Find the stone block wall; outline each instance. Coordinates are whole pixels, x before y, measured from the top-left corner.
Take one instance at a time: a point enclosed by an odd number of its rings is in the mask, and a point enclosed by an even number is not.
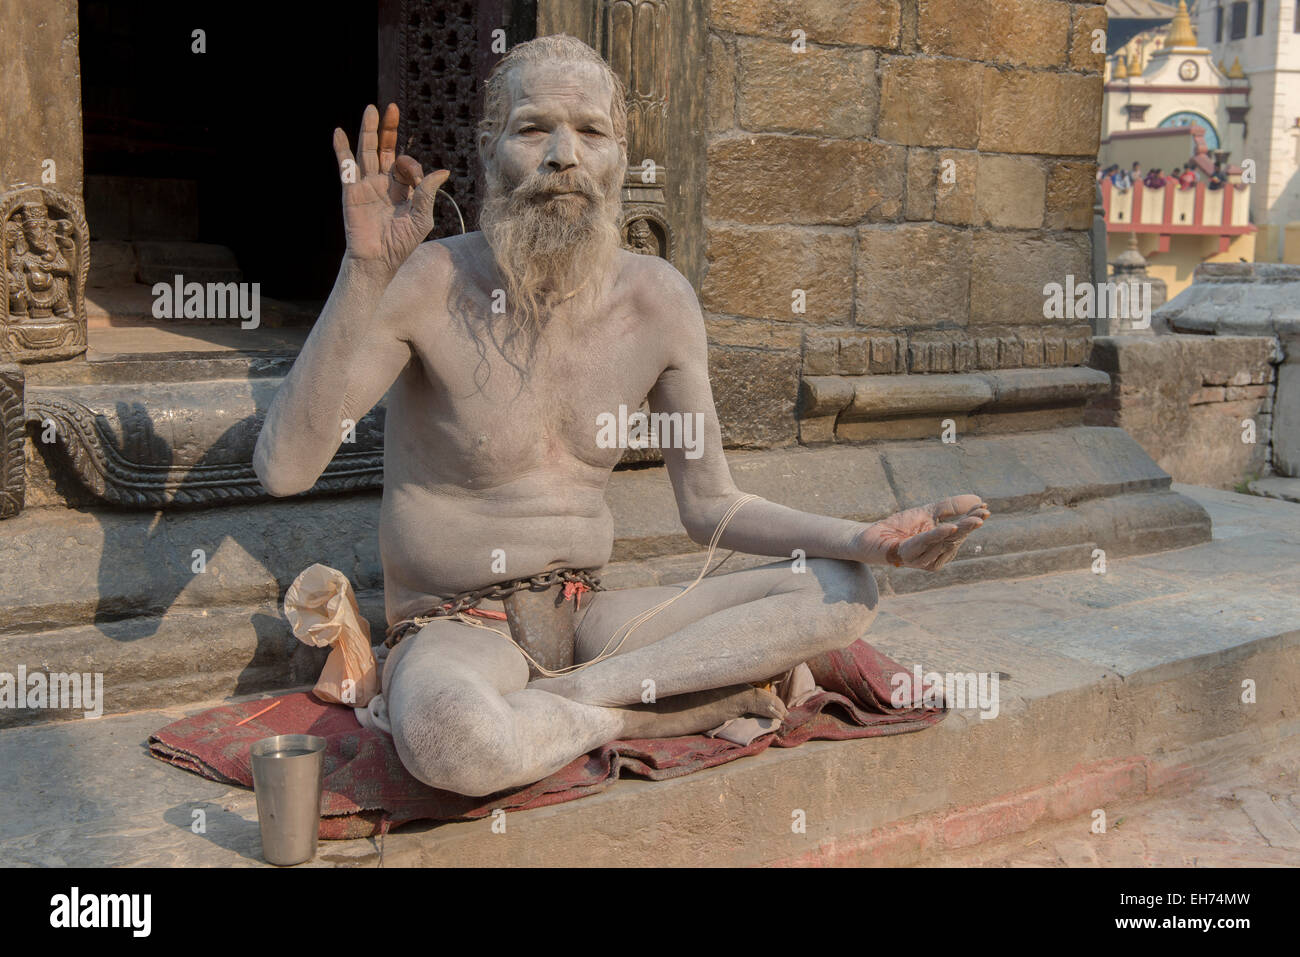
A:
[[[1091,401],[1085,411],[1086,423],[1124,428],[1176,482],[1228,489],[1270,472],[1273,408],[1279,359],[1276,340],[1266,337],[1186,335],[1149,336],[1098,337],[1094,341],[1090,365],[1111,375],[1110,392]]]
[[[804,377],[954,373],[1084,364],[1091,330],[1085,321],[1043,318],[1044,284],[1090,276],[1092,206],[1100,121],[1103,54],[1092,54],[1092,30],[1106,27],[1101,3],[1030,0],[712,0],[708,25],[707,100],[706,275],[700,292],[712,343],[712,366],[725,439],[732,445],[782,445],[800,441],[799,390]],[[830,439],[850,437],[833,428]]]

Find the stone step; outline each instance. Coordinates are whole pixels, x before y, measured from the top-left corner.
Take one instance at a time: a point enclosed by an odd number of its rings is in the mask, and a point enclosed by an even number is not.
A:
[[[1249,491],[1254,494],[1282,500],[1294,503],[1300,503],[1300,478],[1284,476],[1270,476],[1258,479],[1248,482]]]
[[[0,670],[83,671],[98,661],[110,687],[108,709],[117,711],[203,698],[281,686],[295,676],[294,642],[276,607],[288,586],[301,570],[317,561],[343,571],[364,596],[377,639],[384,627],[377,534],[380,495],[367,493],[190,510],[142,511],[31,509],[4,523],[0,544]],[[936,575],[909,569],[876,568],[882,594],[889,596],[954,584],[1092,567],[1101,548],[1107,558],[1196,544],[1209,538],[1209,518],[1198,504],[1169,488],[1168,479],[1121,429],[1083,428],[964,439],[959,445],[919,442],[731,453],[728,457],[737,486],[793,508],[865,522],[963,490],[983,495],[996,516]],[[703,567],[704,552],[683,531],[664,468],[615,471],[605,494],[619,534],[603,580],[609,588],[692,581]],[[736,554],[722,571],[768,563],[774,558]],[[0,712],[0,722],[47,720],[50,712]],[[254,662],[266,683],[254,686],[243,671]]]
[[[241,282],[243,275],[232,250],[219,244],[178,241],[136,241],[134,245],[137,257],[139,281],[150,286],[159,282],[171,283],[177,275],[181,275],[184,282]]]
[[[1176,488],[1214,515],[1215,539],[1192,547],[1115,559],[1100,576],[1085,568],[1009,581],[987,581],[886,598],[870,639],[907,669],[1001,672],[999,714],[989,720],[970,708],[921,733],[844,742],[810,742],[668,781],[621,780],[599,794],[553,807],[507,815],[505,833],[494,833],[491,820],[407,826],[383,839],[323,843],[313,866],[378,866],[388,866],[543,865],[598,866],[904,864],[927,860],[1051,821],[1074,821],[1082,861],[1096,809],[1115,821],[1117,805],[1196,778],[1221,756],[1263,754],[1300,730],[1293,707],[1300,690],[1300,602],[1292,586],[1300,548],[1300,509],[1288,503],[1206,489]],[[96,721],[76,720],[0,730],[0,861],[30,865],[260,865],[261,860],[254,794],[200,778],[148,757],[144,745],[150,732],[201,706],[167,705]],[[190,829],[198,810],[205,814],[206,834]],[[1242,700],[1246,680],[1254,682],[1255,700]]]
[[[237,323],[215,324],[192,322],[125,322],[106,316],[99,325],[91,324],[85,361],[27,365],[24,369],[28,388],[110,385],[131,387],[170,382],[202,382],[286,375],[310,332],[309,328],[262,326],[246,331]]]

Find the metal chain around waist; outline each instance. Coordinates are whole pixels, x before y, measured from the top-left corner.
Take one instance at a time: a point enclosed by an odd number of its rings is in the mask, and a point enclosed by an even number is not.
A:
[[[598,576],[586,570],[557,569],[529,577],[490,585],[482,588],[459,593],[441,605],[425,614],[406,619],[389,627],[384,645],[390,649],[410,633],[439,618],[452,617],[477,606],[483,601],[501,600],[522,590],[543,591],[557,584],[574,582],[581,584],[593,592],[605,590]]]

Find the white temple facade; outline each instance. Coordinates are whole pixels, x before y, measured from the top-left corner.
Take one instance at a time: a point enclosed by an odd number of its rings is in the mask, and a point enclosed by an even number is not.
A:
[[[1185,6],[1181,2],[1172,22],[1135,35],[1107,63],[1101,151],[1099,159],[1104,167],[1116,162],[1125,167],[1138,160],[1146,170],[1159,166],[1167,171],[1190,160],[1197,150],[1190,131],[1198,126],[1209,160],[1236,165],[1244,158],[1247,118],[1254,91],[1242,70],[1217,63],[1213,51],[1198,41]]]

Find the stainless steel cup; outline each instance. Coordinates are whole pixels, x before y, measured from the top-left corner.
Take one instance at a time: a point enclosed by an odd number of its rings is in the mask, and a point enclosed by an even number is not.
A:
[[[293,865],[311,860],[316,854],[322,789],[324,738],[306,734],[287,734],[260,739],[251,746],[251,762],[264,857],[270,864]]]

